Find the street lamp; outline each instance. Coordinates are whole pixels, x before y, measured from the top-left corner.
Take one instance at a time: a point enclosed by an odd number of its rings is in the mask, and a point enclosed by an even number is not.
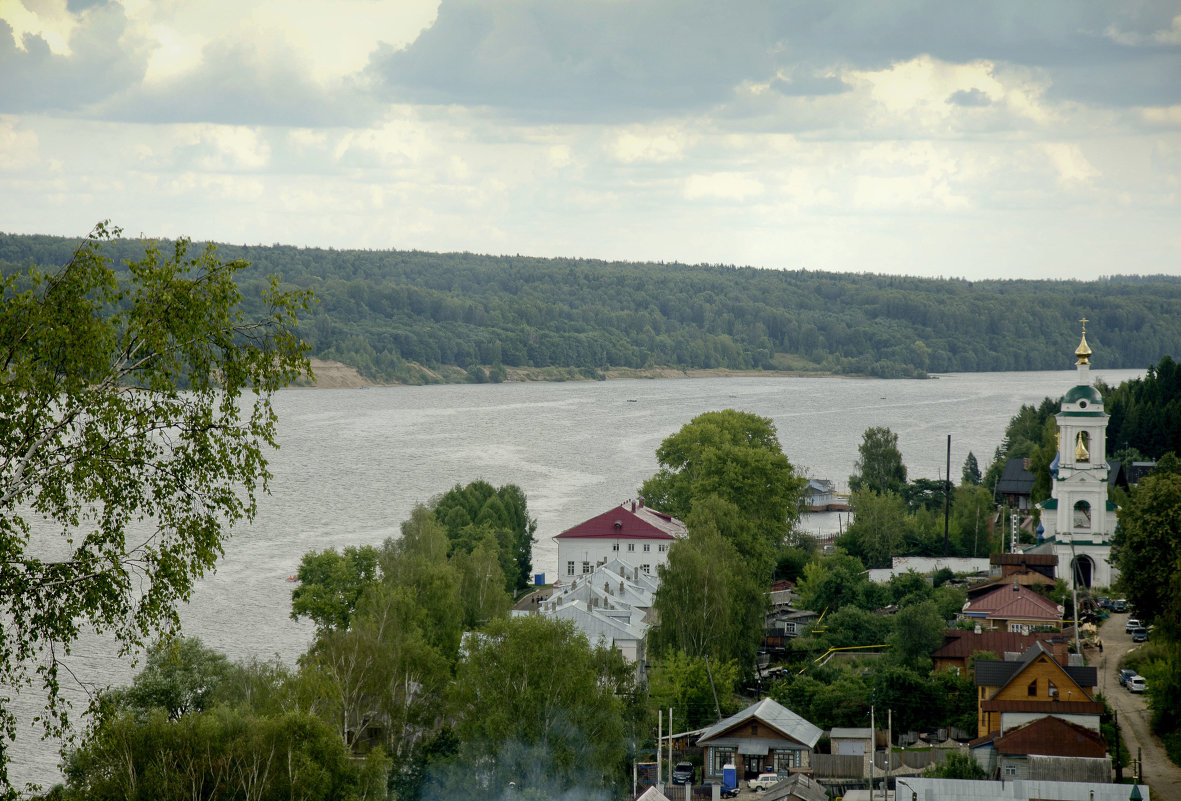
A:
[[[909,784],[902,780],[896,778],[895,785],[895,800],[897,801],[897,785],[900,784],[904,786],[911,791],[912,795],[912,801],[917,801],[917,792]]]

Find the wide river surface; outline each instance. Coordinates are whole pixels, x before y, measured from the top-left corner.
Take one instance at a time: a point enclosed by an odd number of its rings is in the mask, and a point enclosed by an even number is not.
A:
[[[555,534],[631,498],[657,467],[655,452],[661,441],[702,412],[733,408],[767,417],[774,421],[784,452],[801,473],[847,485],[865,429],[884,425],[896,433],[910,477],[944,477],[947,439],[951,435],[951,475],[956,482],[970,450],[985,469],[1011,417],[1024,405],[1059,396],[1076,383],[1074,371],[950,374],[922,381],[833,378],[731,378],[373,388],[362,390],[291,390],[275,397],[281,448],[270,454],[271,494],[261,498],[255,522],[234,531],[215,574],[203,579],[182,615],[185,633],[235,658],[278,656],[291,664],[311,641],[311,625],[289,619],[292,574],[307,551],[381,542],[396,535],[412,508],[458,484],[483,479],[497,486],[513,482],[523,489],[538,525],[533,571],[557,577]],[[58,781],[56,743],[41,743],[27,724],[37,709],[34,698],[20,697],[15,705],[24,719],[13,754],[13,783]],[[81,679],[102,685],[129,683],[134,671],[128,661],[115,659],[111,645],[93,637],[80,643],[68,662]],[[1141,375],[1142,371],[1096,371],[1092,374],[1111,385]]]

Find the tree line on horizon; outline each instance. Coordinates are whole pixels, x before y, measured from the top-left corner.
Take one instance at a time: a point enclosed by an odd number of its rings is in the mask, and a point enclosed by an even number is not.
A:
[[[350,364],[374,382],[503,381],[508,369],[549,370],[554,377],[600,377],[610,368],[790,370],[897,378],[927,377],[931,373],[1060,369],[1066,363],[1082,315],[1093,320],[1088,336],[1100,368],[1144,368],[1181,346],[1181,317],[1172,312],[1181,297],[1181,279],[1167,276],[1113,277],[1094,281],[942,279],[740,267],[448,253],[301,248],[277,245],[218,245],[219,257],[251,263],[237,274],[245,298],[255,297],[269,275],[278,275],[285,289],[312,289],[319,303],[300,318],[300,333],[314,356]],[[79,240],[64,237],[0,234],[0,274],[13,275],[36,263],[45,267],[67,262]],[[142,239],[117,239],[104,245],[118,266],[144,248]]]

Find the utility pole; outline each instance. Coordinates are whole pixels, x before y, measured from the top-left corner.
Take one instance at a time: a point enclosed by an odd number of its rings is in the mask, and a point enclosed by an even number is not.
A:
[[[663,744],[663,710],[658,708],[658,735],[656,755],[657,755],[657,786],[663,788],[662,778]]]
[[[951,442],[951,435],[949,434],[947,438],[946,476],[945,493],[945,520],[944,543],[944,552],[943,554],[946,559],[949,555],[949,516],[951,491],[950,470]]]
[[[875,767],[876,745],[876,733],[874,713],[874,706],[871,704],[871,738],[870,761],[870,797],[872,800],[874,793],[874,781]]]

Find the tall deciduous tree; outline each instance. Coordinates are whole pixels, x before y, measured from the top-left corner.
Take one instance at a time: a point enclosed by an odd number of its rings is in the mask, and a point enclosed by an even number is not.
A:
[[[838,543],[850,553],[859,558],[870,568],[884,568],[890,566],[892,557],[901,553],[909,524],[906,505],[900,496],[892,492],[877,493],[864,489],[854,493],[852,499],[854,517],[844,534],[840,536]]]
[[[221,261],[212,247],[193,253],[187,240],[178,240],[167,254],[149,246],[142,258],[117,274],[100,245],[119,231],[99,225],[62,268],[0,277],[0,566],[0,685],[16,686],[39,677],[51,699],[45,719],[51,729],[64,726],[57,657],[89,625],[116,637],[125,654],[160,632],[178,628],[177,604],[189,597],[196,579],[213,567],[233,523],[254,517],[256,492],[265,491],[269,475],[263,447],[275,445],[276,416],[269,401],[275,390],[310,373],[304,347],[295,332],[295,312],[307,306],[307,295],[283,293],[273,279],[257,316],[245,317],[235,277],[246,263]],[[11,738],[13,717],[0,705],[0,721]],[[0,784],[4,784],[6,749],[0,747]]]
[[[783,453],[773,424],[769,419],[733,410],[707,412],[698,416],[662,442],[657,451],[660,471],[642,484],[641,493],[650,506],[685,520],[700,502],[712,496],[727,502],[739,518],[749,521],[753,528],[751,541],[734,543],[758,571],[770,570],[774,555],[799,518],[801,494],[805,483]]]
[[[453,690],[456,731],[461,742],[462,779],[470,790],[473,777],[472,766],[478,766],[491,791],[498,794],[512,781],[533,797],[557,798],[575,785],[589,790],[610,784],[623,768],[627,744],[638,709],[634,689],[634,670],[615,649],[593,645],[569,622],[534,616],[496,619],[467,642]],[[538,788],[535,783],[543,776],[548,785]]]
[[[877,493],[892,492],[901,493],[907,482],[907,471],[897,444],[898,436],[887,427],[870,427],[864,432],[862,442],[859,446],[859,456],[855,464],[857,472],[849,478],[850,489],[854,492],[865,491]]]
[[[650,635],[655,651],[680,650],[692,657],[710,659],[716,662],[734,661],[747,673],[753,668],[755,654],[762,635],[762,618],[767,602],[765,590],[738,551],[713,524],[697,520],[701,508],[689,519],[689,537],[674,544],[669,552],[668,562],[659,568],[660,582],[654,602],[661,623]]]
[[[292,620],[305,616],[311,619],[321,631],[347,629],[352,615],[363,592],[378,580],[378,550],[371,546],[347,546],[341,554],[330,548],[322,552],[310,552],[304,555],[297,573],[298,585],[292,593]]]
[[[1120,510],[1114,552],[1121,575],[1121,586],[1134,608],[1144,616],[1161,624],[1174,624],[1181,616],[1181,561],[1177,558],[1181,549],[1181,474],[1169,472],[1154,472],[1143,479],[1133,492],[1128,506]]]

